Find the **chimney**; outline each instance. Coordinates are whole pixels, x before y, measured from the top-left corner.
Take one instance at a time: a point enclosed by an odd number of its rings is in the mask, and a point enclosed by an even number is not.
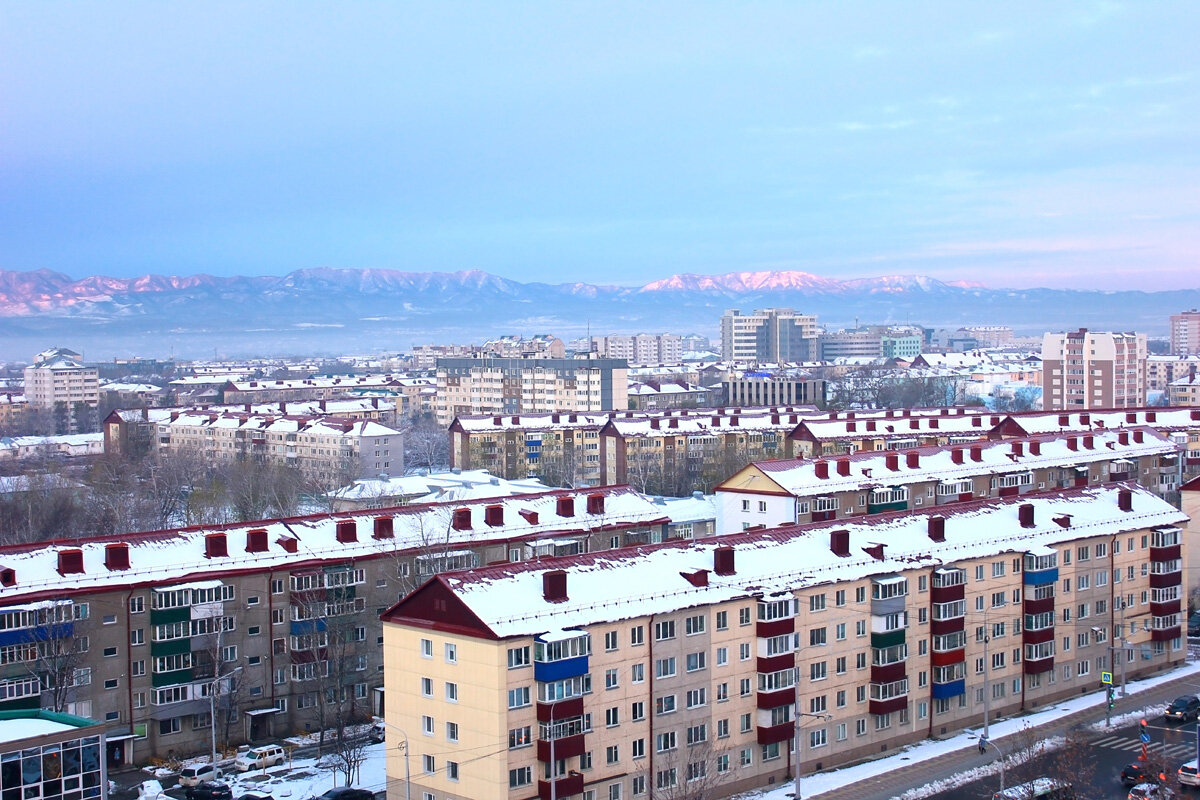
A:
[[[1132,424],[1136,424],[1137,420],[1137,416],[1136,412],[1127,412],[1125,416],[1126,423]]]
[[[668,427],[674,429],[678,428],[679,419],[673,417],[669,419],[668,423]]]
[[[721,418],[718,416],[711,417],[711,426],[715,428],[720,426]]]
[[[654,418],[650,420],[651,429],[656,430],[660,430],[660,422],[658,418]]]
[[[498,426],[502,424],[502,417],[498,416],[493,416],[492,420],[494,425]]]
[[[513,425],[519,425],[520,423],[520,417],[517,415],[515,415],[511,417],[511,421]]]
[[[0,586],[9,587],[16,585],[16,574],[14,569],[9,568],[0,567]]]
[[[1024,503],[1019,506],[1019,521],[1021,526],[1025,528],[1031,528],[1035,526],[1035,510],[1033,504],[1029,503]]]
[[[846,421],[846,429],[847,433],[856,432],[857,430],[857,422],[853,421]]]
[[[899,454],[894,451],[890,451],[885,454],[885,465],[888,470],[897,471],[899,462]]]
[[[877,423],[874,419],[866,421],[866,430],[869,432],[875,432],[877,429]]]
[[[226,535],[223,531],[206,534],[205,539],[205,557],[209,558],[228,557],[228,549]]]
[[[575,414],[569,414],[568,417],[568,422],[572,423],[577,422],[577,415]]]
[[[932,516],[928,518],[928,536],[930,540],[936,543],[941,543],[945,541],[945,518],[941,516]]]
[[[393,531],[394,522],[392,517],[381,516],[373,519],[373,532],[372,537],[375,539],[390,539],[394,537],[394,529]]]
[[[849,542],[849,531],[845,529],[838,529],[831,532],[830,537],[830,548],[833,553],[840,557],[847,557],[850,555]]]
[[[556,509],[557,515],[561,517],[574,517],[574,498],[570,496],[561,496],[557,498]]]
[[[1157,411],[1146,411],[1145,414],[1147,423],[1153,423],[1157,421]]]
[[[912,418],[909,422],[909,427],[911,430],[915,430],[919,429],[920,425],[920,420],[917,418]]]
[[[298,550],[298,540],[293,537],[280,537],[277,542],[283,549],[286,553],[295,554]]]
[[[496,527],[503,526],[504,522],[504,510],[502,505],[496,504],[485,506],[485,516],[484,521],[487,526],[492,527]]]
[[[1094,449],[1094,437],[1091,435],[1085,435],[1083,438],[1083,446],[1087,449]]]
[[[1194,409],[1190,411],[1190,419],[1193,421],[1200,421],[1200,410]]]
[[[882,543],[876,543],[868,547],[863,548],[863,551],[876,560],[882,561],[884,557],[884,549],[885,545]]]
[[[1081,413],[1079,416],[1079,421],[1081,426],[1090,426],[1090,414],[1086,413]]]
[[[739,418],[736,414],[730,417],[730,426],[740,426]]]
[[[1135,430],[1133,433],[1133,442],[1140,444],[1144,442],[1144,431],[1140,430]]]
[[[908,468],[913,469],[919,468],[920,464],[920,452],[913,450],[911,450],[906,453],[906,463]]]
[[[982,427],[982,418],[977,415],[972,418],[972,427]]]
[[[780,425],[780,415],[776,413],[771,415],[771,425]]]
[[[1041,455],[1041,442],[1036,440],[1029,442],[1030,455]]]
[[[522,509],[517,512],[529,525],[537,525],[539,520],[539,516],[537,512],[526,509]]]
[[[543,596],[545,601],[553,603],[565,602],[568,598],[567,591],[567,573],[562,570],[549,570],[543,573]]]
[[[245,549],[247,553],[257,553],[268,551],[267,529],[248,529],[246,536],[246,545]]]
[[[1132,505],[1132,491],[1129,489],[1121,489],[1118,493],[1118,507],[1121,511],[1130,512],[1133,510]]]
[[[1000,422],[1000,417],[993,415],[990,419],[990,426],[997,426]]]
[[[1069,450],[1074,451],[1078,451],[1078,442],[1077,437],[1072,436],[1067,438],[1067,446]]]
[[[822,459],[814,462],[815,475],[819,479],[827,479],[829,476],[829,467],[828,462]]]
[[[936,418],[929,418],[928,422],[930,429],[939,429],[939,420]]]
[[[956,447],[951,450],[951,457],[952,463],[960,465],[964,463],[964,453],[963,448]]]
[[[1069,425],[1069,415],[1065,414],[1060,414],[1058,418],[1058,423],[1060,427],[1065,427]]]
[[[703,588],[709,585],[708,577],[709,571],[705,569],[700,569],[693,572],[682,572],[679,574],[694,587]]]
[[[129,547],[127,543],[111,543],[105,545],[105,567],[111,571],[118,570],[126,570],[130,568],[130,564]]]
[[[1130,440],[1128,431],[1121,430],[1118,434],[1118,441],[1120,445],[1128,445]]]
[[[1020,457],[1024,455],[1024,446],[1022,442],[1018,441],[1013,441],[1011,445],[1012,449],[1012,454],[1015,456]]]
[[[455,530],[471,530],[471,512],[470,508],[458,508],[453,511],[452,518],[452,528]]]
[[[720,545],[714,549],[714,573],[721,576],[726,576],[735,574],[735,558],[734,547],[727,545]]]
[[[601,493],[588,494],[587,501],[587,514],[603,514],[605,509],[605,495]]]
[[[850,462],[848,458],[840,458],[836,460],[837,472],[840,476],[850,476]]]
[[[551,422],[554,424],[558,424],[560,421],[560,415],[557,413],[553,413],[551,416]]]
[[[59,551],[59,575],[77,575],[77,573],[83,572],[83,552],[78,549],[70,549],[70,551]]]
[[[352,520],[339,520],[336,526],[336,540],[340,543],[351,543],[357,541],[356,521]]]
[[[982,446],[978,445],[972,445],[970,451],[972,461],[979,462],[983,462],[982,451]]]

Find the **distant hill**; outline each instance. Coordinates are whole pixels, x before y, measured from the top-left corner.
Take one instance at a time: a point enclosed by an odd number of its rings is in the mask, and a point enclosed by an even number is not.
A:
[[[842,281],[797,271],[738,272],[721,275],[675,275],[634,288],[588,284],[521,283],[479,271],[444,273],[322,268],[298,270],[282,276],[149,275],[133,278],[90,277],[78,280],[54,271],[0,271],[0,358],[26,358],[52,344],[74,347],[92,360],[117,355],[176,356],[366,352],[406,348],[415,343],[475,341],[498,334],[548,332],[567,338],[585,333],[656,331],[715,333],[723,310],[786,306],[817,315],[822,324],[835,327],[864,323],[912,323],[938,327],[1002,323],[1027,332],[1085,327],[1165,333],[1168,315],[1200,305],[1200,289],[1162,292],[1029,289],[992,289],[970,281],[944,282],[924,276],[890,276]]]

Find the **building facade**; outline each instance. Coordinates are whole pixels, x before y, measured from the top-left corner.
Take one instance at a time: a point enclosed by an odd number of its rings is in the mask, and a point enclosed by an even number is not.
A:
[[[449,425],[454,418],[463,415],[494,414],[508,415],[553,412],[593,412],[625,408],[627,404],[627,362],[619,359],[584,358],[580,359],[534,358],[462,358],[438,360],[436,414],[439,424]]]
[[[783,781],[794,775],[848,763],[980,723],[985,709],[1004,717],[1098,688],[1100,672],[1115,669],[1133,678],[1183,663],[1181,537],[1184,514],[1150,493],[1109,487],[976,503],[934,514],[887,515],[825,525],[785,527],[700,542],[672,543],[628,553],[595,554],[533,565],[500,566],[438,576],[384,614],[385,687],[391,701],[384,712],[389,729],[407,731],[407,748],[388,750],[389,796],[407,791],[430,800],[502,800],[532,798],[725,796]]]
[[[1169,337],[1172,354],[1181,356],[1200,355],[1200,310],[1193,309],[1170,316],[1169,325]]]
[[[823,409],[826,399],[826,380],[807,374],[798,374],[794,372],[774,373],[750,371],[732,374],[722,382],[725,404],[733,406],[810,406]]]
[[[683,350],[681,337],[670,333],[652,334],[639,333],[631,335],[619,334],[591,338],[590,343],[592,351],[600,357],[622,359],[632,364],[670,364],[679,363],[682,358]]]
[[[54,421],[55,432],[63,434],[96,430],[99,421],[95,419],[99,402],[99,386],[98,369],[83,365],[80,354],[63,348],[52,348],[35,356],[34,363],[24,369],[25,397],[29,403],[50,413]]]
[[[1075,410],[1143,407],[1146,403],[1146,370],[1147,344],[1145,334],[1096,332],[1080,329],[1069,333],[1047,333],[1043,338],[1041,358],[1043,370],[1043,410]]]
[[[747,316],[736,309],[727,310],[720,320],[722,355],[727,360],[761,363],[775,363],[808,361],[816,359],[817,319],[815,315],[798,314],[791,308],[769,308],[755,311]]]

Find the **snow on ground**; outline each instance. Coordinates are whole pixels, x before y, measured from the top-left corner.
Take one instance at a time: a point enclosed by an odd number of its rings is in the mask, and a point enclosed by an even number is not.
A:
[[[946,740],[928,740],[904,749],[893,755],[845,768],[803,777],[801,781],[801,797],[814,797],[910,764],[927,761],[949,753],[978,746],[977,731],[967,729]],[[1102,706],[1106,701],[1106,692],[1100,691],[1063,701],[1034,713],[991,723],[989,737],[994,741],[1027,728],[1049,723],[1061,717],[1078,711]],[[899,796],[904,800],[917,800],[959,785],[963,785],[999,771],[999,763],[962,773],[951,780],[937,782],[910,790]],[[1200,675],[1200,663],[1192,663],[1168,673],[1128,684],[1128,694],[1134,695],[1189,675]],[[753,791],[738,796],[743,800],[791,800],[795,787],[790,783],[766,791]],[[1113,727],[1142,717],[1145,711],[1137,710],[1113,719]]]
[[[320,759],[312,758],[300,758],[266,770],[254,770],[243,773],[228,768],[224,770],[221,780],[229,784],[235,798],[239,798],[246,792],[252,790],[267,792],[278,800],[306,800],[320,795],[332,788],[345,785],[344,776],[334,768],[334,761],[327,755]],[[380,792],[386,788],[384,743],[368,745],[365,749],[365,759],[361,765],[359,778],[352,783],[355,787]]]

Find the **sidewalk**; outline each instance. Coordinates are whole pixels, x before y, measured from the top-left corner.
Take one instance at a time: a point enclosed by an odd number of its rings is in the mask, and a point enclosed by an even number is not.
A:
[[[963,732],[945,741],[927,741],[890,756],[842,769],[803,777],[801,784],[803,800],[894,800],[913,788],[950,779],[997,762],[995,750],[980,755],[974,734]],[[1096,692],[1063,701],[1029,715],[1004,719],[991,725],[991,739],[1007,752],[1005,744],[1027,727],[1036,729],[1042,738],[1052,738],[1105,719],[1104,692]],[[1169,673],[1129,684],[1127,697],[1117,699],[1113,719],[1149,706],[1163,706],[1180,694],[1195,694],[1200,683],[1200,663],[1189,663]],[[791,800],[792,787],[779,787],[758,796],[757,800]]]

